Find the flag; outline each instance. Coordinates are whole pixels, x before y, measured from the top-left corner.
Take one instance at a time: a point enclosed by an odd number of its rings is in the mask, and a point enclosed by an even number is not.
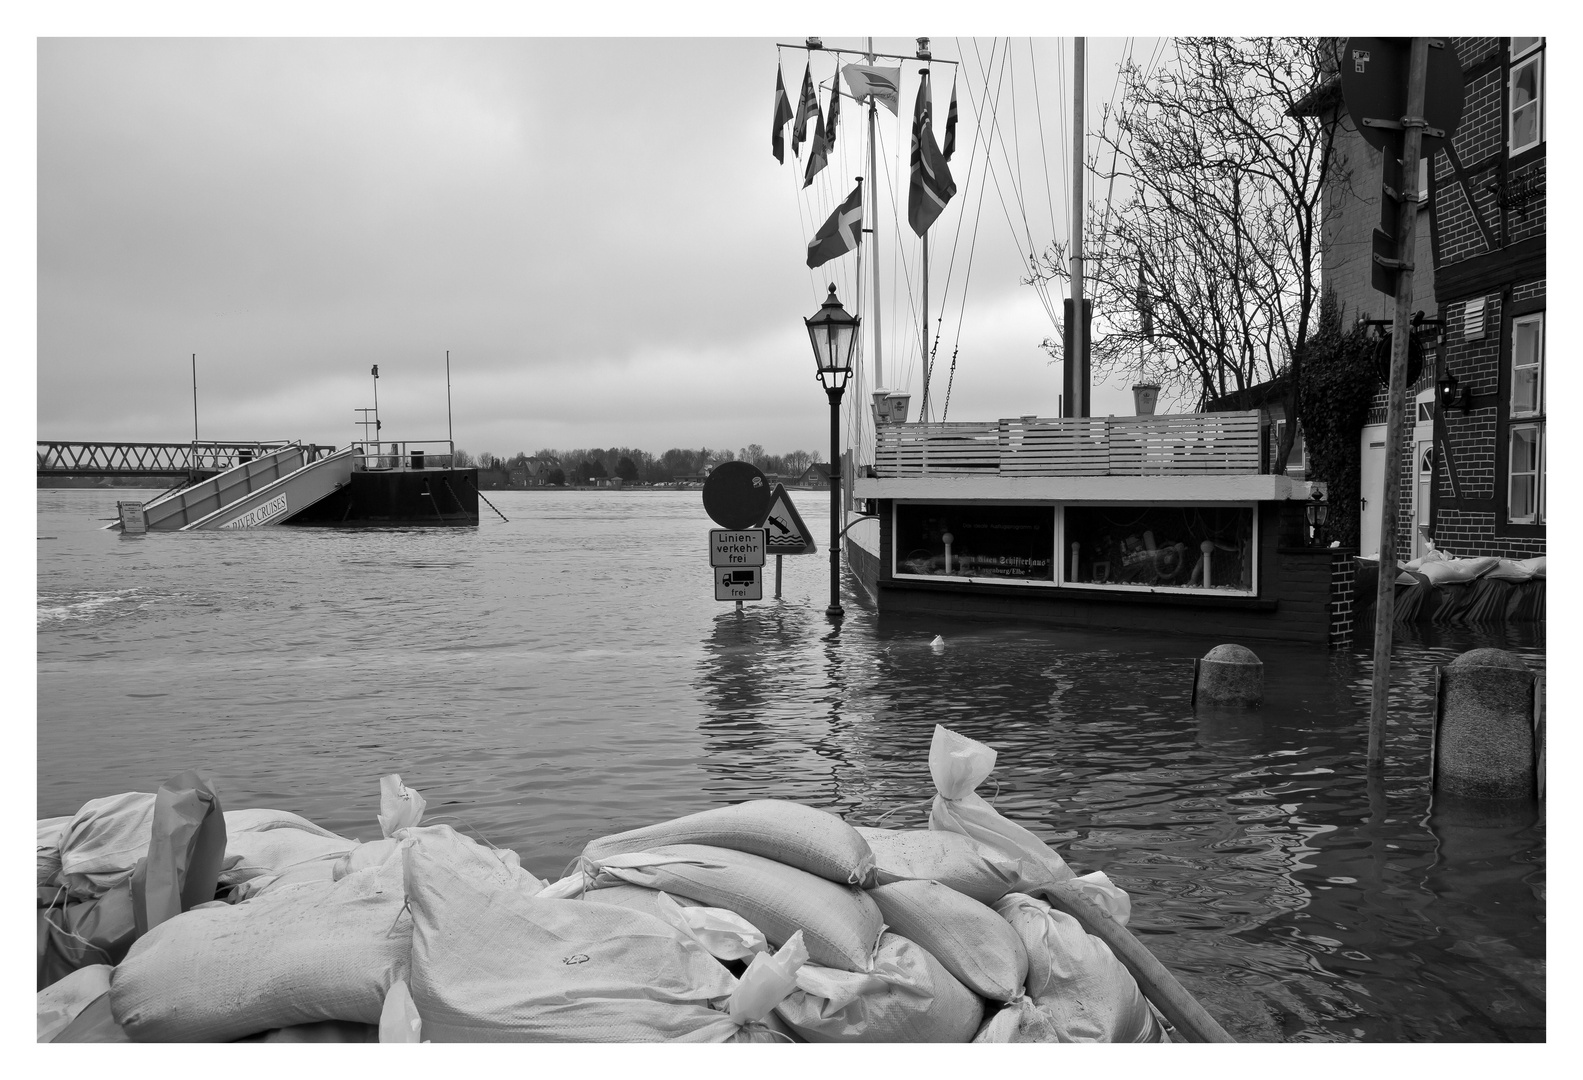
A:
[[[809,186],[817,173],[828,164],[828,142],[823,117],[815,111],[815,130],[810,142],[810,153],[805,172],[804,188]]]
[[[807,121],[819,115],[817,100],[811,76],[811,64],[806,70],[792,132],[792,153],[797,154],[807,135]]]
[[[958,115],[955,78],[953,78],[953,84],[947,119],[943,150],[944,160],[949,161],[954,152],[956,144],[956,128]]]
[[[827,154],[834,149],[839,116],[839,103],[840,97],[839,78],[833,80],[830,106],[828,112],[828,117],[825,124],[825,149]]]
[[[858,100],[871,96],[895,115],[899,115],[900,67],[884,68],[855,64],[846,66],[843,71],[854,98]]]
[[[908,223],[916,234],[922,236],[939,215],[956,191],[956,187],[932,133],[932,109],[927,71],[924,71],[918,92],[912,129],[911,170],[908,204]]]
[[[1140,325],[1142,336],[1149,341],[1153,341],[1155,337],[1153,322],[1152,301],[1147,290],[1145,280],[1145,260],[1140,256],[1138,272],[1137,297],[1136,301],[1140,316]]]
[[[777,71],[776,93],[772,133],[772,151],[778,162],[784,163],[784,126],[793,116],[791,105],[785,90],[781,71],[778,64]]]
[[[850,194],[818,231],[808,246],[807,265],[811,268],[817,267],[832,259],[855,249],[859,243],[862,225],[861,182]]]

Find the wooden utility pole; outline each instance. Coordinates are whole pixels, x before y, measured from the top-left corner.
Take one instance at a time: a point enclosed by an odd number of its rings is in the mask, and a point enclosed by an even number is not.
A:
[[[1367,764],[1370,771],[1383,769],[1387,703],[1393,638],[1397,531],[1399,515],[1401,448],[1404,420],[1413,282],[1413,257],[1418,198],[1404,191],[1401,200],[1389,389],[1388,393],[1383,502],[1381,512],[1379,575],[1375,611],[1374,664]],[[1415,36],[1410,44],[1406,113],[1403,118],[1402,187],[1416,186],[1423,136],[1429,39]]]

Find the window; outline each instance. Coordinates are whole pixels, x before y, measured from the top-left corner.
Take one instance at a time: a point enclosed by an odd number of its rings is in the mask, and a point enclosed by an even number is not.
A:
[[[1157,506],[1155,505],[1068,506],[1065,510],[1065,536],[1069,549],[1068,584],[1143,588],[1190,589],[1250,593],[1254,588],[1254,514],[1251,506]]]
[[[1305,447],[1301,422],[1299,421],[1292,448],[1287,461],[1287,476],[1306,476]],[[1270,458],[1272,462],[1278,454],[1281,441],[1285,436],[1286,420],[1277,420],[1274,426]]]
[[[1024,582],[1054,583],[1055,510],[1052,506],[903,503],[896,505],[894,571],[897,575],[1013,580]]]
[[[1508,87],[1509,129],[1509,154],[1515,155],[1538,145],[1543,139],[1543,53],[1539,39],[1513,39],[1513,58]],[[1531,54],[1517,61],[1519,42],[1530,42],[1526,48]]]
[[[1512,324],[1507,450],[1507,521],[1511,524],[1541,524],[1545,521],[1544,446],[1543,313],[1515,318]]]

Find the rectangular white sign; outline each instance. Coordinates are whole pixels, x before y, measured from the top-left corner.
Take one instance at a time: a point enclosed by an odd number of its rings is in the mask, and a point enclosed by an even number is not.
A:
[[[761,600],[763,595],[761,572],[760,567],[732,568],[715,568],[715,599],[723,601]]]
[[[766,530],[762,528],[741,530],[710,529],[711,565],[715,567],[755,567],[764,565],[766,548]]]
[[[222,525],[221,528],[250,528],[263,525],[287,510],[287,496],[283,493],[269,501]]]

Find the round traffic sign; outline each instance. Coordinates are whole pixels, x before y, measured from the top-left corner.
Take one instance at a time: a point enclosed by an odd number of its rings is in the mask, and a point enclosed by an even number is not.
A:
[[[1410,38],[1355,38],[1348,38],[1342,53],[1340,75],[1344,104],[1360,136],[1379,151],[1389,149],[1400,157],[1403,133],[1400,129],[1369,125],[1365,119],[1399,123],[1406,111]],[[1424,117],[1429,127],[1443,130],[1447,139],[1457,129],[1464,109],[1465,90],[1460,62],[1449,40],[1429,46],[1426,71]],[[1443,139],[1424,133],[1424,150],[1437,148]]]
[[[769,511],[773,490],[762,472],[750,463],[743,461],[729,461],[717,466],[705,481],[702,492],[704,508],[710,517],[722,528],[736,530],[757,527]]]

